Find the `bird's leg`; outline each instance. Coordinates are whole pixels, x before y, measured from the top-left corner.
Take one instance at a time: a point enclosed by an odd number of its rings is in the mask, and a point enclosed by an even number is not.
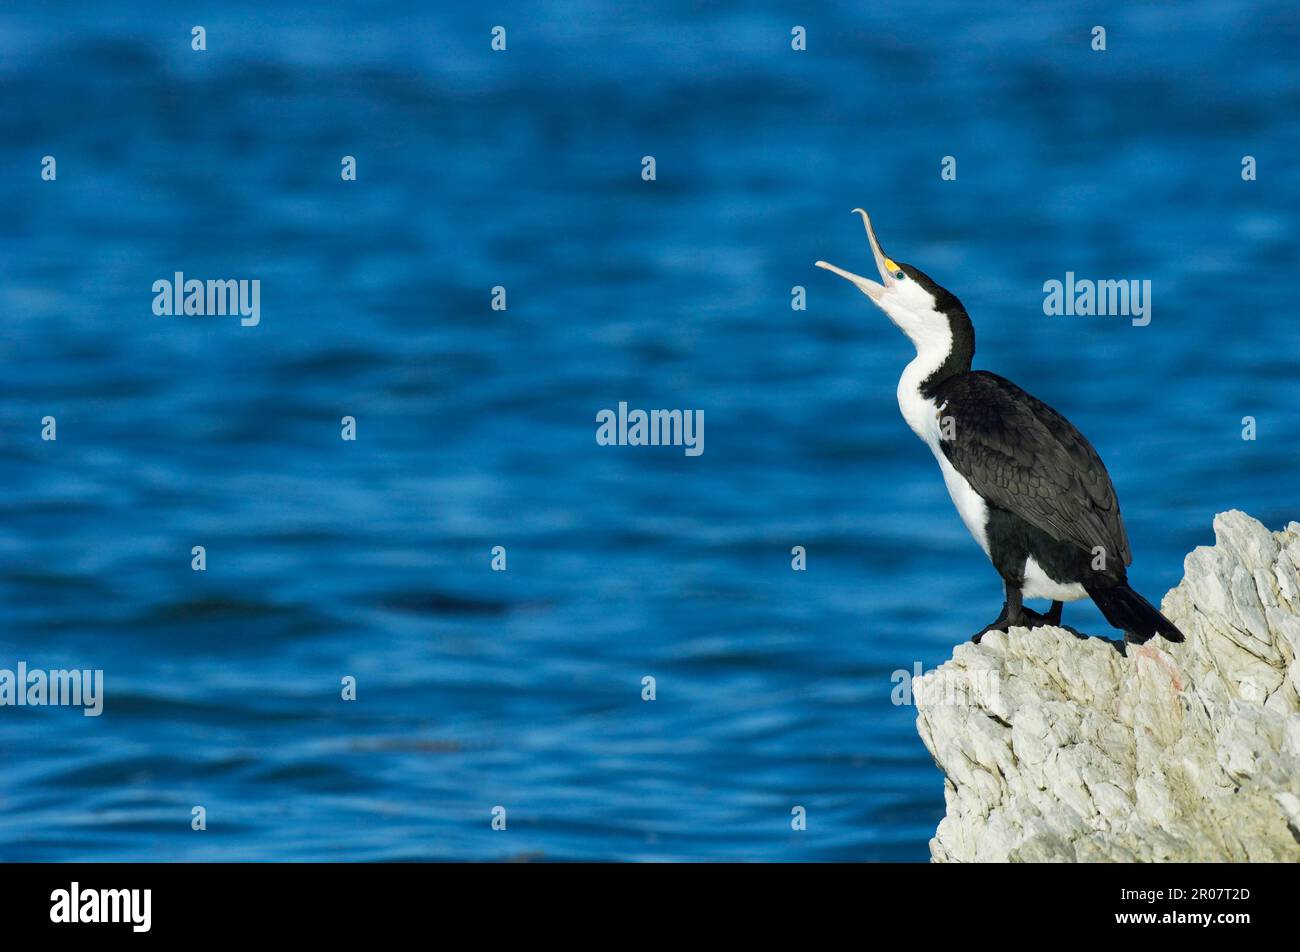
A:
[[[1022,608],[1025,620],[1023,623],[1024,627],[1059,626],[1061,618],[1063,603],[1058,601],[1052,601],[1052,606],[1047,613],[1040,613],[1027,607]]]
[[[1044,617],[1047,624],[1060,627],[1063,607],[1063,601],[1053,601],[1049,610]]]
[[[1020,581],[1004,581],[1006,596],[1001,614],[996,620],[972,637],[972,642],[979,644],[984,634],[994,630],[1005,632],[1011,627],[1018,627],[1061,626],[1063,601],[1052,601],[1048,613],[1040,613],[1024,607]]]
[[[1030,627],[1030,622],[1023,605],[1023,597],[1019,583],[1009,583],[1005,584],[1007,602],[1004,611],[1008,627]]]
[[[1023,600],[1020,582],[1004,581],[1006,597],[1001,613],[996,620],[974,635],[970,640],[976,644],[980,643],[983,635],[991,631],[1000,631],[1005,632],[1011,627],[1024,626],[1028,624],[1023,605]]]

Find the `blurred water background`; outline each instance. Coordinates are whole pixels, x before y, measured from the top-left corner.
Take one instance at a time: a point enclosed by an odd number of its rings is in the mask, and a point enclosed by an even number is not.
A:
[[[108,699],[99,719],[72,709],[0,708],[0,859],[286,859],[921,860],[943,808],[942,779],[915,733],[913,708],[892,704],[893,671],[935,666],[1001,608],[999,581],[956,517],[931,457],[900,420],[894,390],[910,345],[856,290],[811,265],[818,258],[870,271],[856,205],[871,209],[886,248],[959,294],[978,327],[977,366],[1004,373],[1067,414],[1096,443],[1119,488],[1135,553],[1134,584],[1158,602],[1220,509],[1241,507],[1275,528],[1296,516],[1300,328],[1296,300],[1300,14],[1285,4],[906,4],[601,4],[139,3],[7,5],[0,13],[0,486],[0,666],[103,668]],[[262,280],[261,323],[153,316],[151,283],[174,274]],[[595,412],[619,403],[705,411],[705,452],[596,445]],[[1043,316],[1043,284],[1066,275],[1151,280],[1153,321]],[[1112,636],[1091,604],[1067,607],[1067,622]],[[358,181],[340,181],[341,156],[357,157]],[[358,678],[358,701],[339,700],[342,676]],[[489,571],[494,545],[507,547],[508,571]],[[207,547],[207,572],[190,571],[193,545]],[[44,154],[57,157],[57,182],[39,179]],[[357,417],[357,442],[340,440],[342,416]],[[190,831],[194,804],[208,810],[208,831]],[[39,439],[43,416],[57,417],[57,442]],[[807,547],[807,572],[791,571],[792,546]],[[507,832],[489,828],[493,806],[508,808]],[[1257,157],[1258,181],[1241,180],[1242,156]],[[207,28],[207,52],[190,50],[193,25]],[[507,311],[488,307],[494,285],[507,287]],[[507,52],[489,49],[496,24],[507,27]],[[957,181],[940,180],[944,155],[957,157]],[[791,51],[793,26],[807,28],[807,52]],[[793,806],[807,808],[808,830],[791,831]],[[793,286],[807,287],[807,311],[791,310]],[[657,181],[641,180],[642,156],[656,157]],[[657,678],[657,701],[640,700],[644,676]],[[1096,24],[1109,31],[1105,53],[1089,45]]]

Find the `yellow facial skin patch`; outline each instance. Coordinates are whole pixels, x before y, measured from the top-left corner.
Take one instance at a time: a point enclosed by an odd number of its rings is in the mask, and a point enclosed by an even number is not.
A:
[[[887,269],[892,273],[901,270],[897,264],[893,260],[886,257],[884,260]]]

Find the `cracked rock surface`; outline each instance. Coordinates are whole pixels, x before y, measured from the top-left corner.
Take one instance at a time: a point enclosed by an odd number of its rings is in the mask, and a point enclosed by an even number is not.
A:
[[[1273,533],[1245,513],[1231,510],[1214,518],[1215,546],[1198,548],[1185,558],[1185,579],[1163,599],[1162,611],[1185,633],[1186,643],[1172,644],[1158,637],[1122,655],[1111,641],[1077,637],[1062,628],[1015,629],[956,647],[952,659],[920,680],[916,693],[919,733],[945,776],[946,813],[929,845],[933,861],[1300,861],[1300,569],[1300,522]]]

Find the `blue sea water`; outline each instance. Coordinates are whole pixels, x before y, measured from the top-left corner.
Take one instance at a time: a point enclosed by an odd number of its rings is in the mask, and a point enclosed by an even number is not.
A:
[[[901,422],[893,393],[910,345],[864,297],[811,262],[872,268],[854,205],[870,209],[886,249],[959,294],[978,328],[977,366],[1006,374],[1068,415],[1097,445],[1119,489],[1135,554],[1133,582],[1154,601],[1180,579],[1183,555],[1211,539],[1213,513],[1237,506],[1275,527],[1296,517],[1300,78],[1300,16],[1285,4],[860,4],[610,4],[118,3],[0,10],[0,486],[0,666],[102,668],[107,701],[98,719],[67,708],[0,708],[0,860],[171,860],[922,860],[943,807],[942,778],[915,733],[913,708],[892,704],[895,671],[934,667],[1000,609],[1000,583],[956,517],[930,455]],[[261,322],[154,316],[152,283],[174,274],[261,280]],[[704,410],[706,451],[596,445],[595,413],[619,405]],[[1152,321],[1043,315],[1043,283],[1066,275],[1152,281]],[[1077,604],[1066,621],[1111,635],[1092,605]],[[341,156],[356,156],[358,181],[340,180]],[[206,546],[207,572],[190,571],[192,546]],[[492,547],[506,547],[508,570],[491,572]],[[356,442],[339,439],[343,416],[357,418]],[[342,677],[357,678],[357,701],[340,700]],[[208,830],[190,830],[193,806],[206,807]],[[207,51],[190,49],[193,25],[206,27]],[[45,154],[57,158],[57,181],[40,180]],[[807,51],[790,49],[793,26],[807,28]],[[489,48],[496,24],[507,27],[507,51]],[[957,158],[957,180],[940,179],[942,157]],[[807,547],[807,571],[790,569],[795,545]],[[40,439],[44,416],[57,418],[57,441]],[[1244,155],[1256,157],[1258,180],[1242,181]],[[807,809],[807,830],[791,830],[792,807]],[[793,286],[807,288],[807,310],[791,309]]]

